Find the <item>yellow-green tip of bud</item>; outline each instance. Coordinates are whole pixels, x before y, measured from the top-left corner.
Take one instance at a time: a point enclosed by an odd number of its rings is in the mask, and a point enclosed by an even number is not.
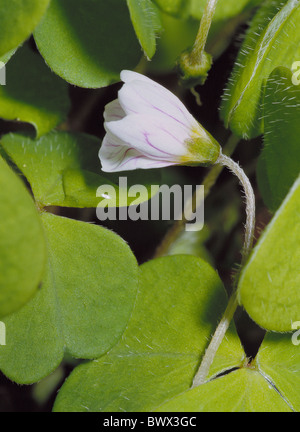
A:
[[[212,64],[212,56],[204,51],[203,50],[201,54],[201,58],[196,60],[195,57],[197,57],[193,51],[184,51],[181,56],[179,60],[179,67],[181,75],[181,80],[184,86],[191,88],[197,85],[203,85],[207,79],[208,73],[211,68]]]
[[[184,164],[189,165],[195,165],[210,166],[216,163],[220,155],[221,151],[221,147],[217,141],[206,131],[201,136],[195,133],[191,138],[185,141],[186,146],[188,151],[187,155],[183,157],[184,161],[183,160]]]

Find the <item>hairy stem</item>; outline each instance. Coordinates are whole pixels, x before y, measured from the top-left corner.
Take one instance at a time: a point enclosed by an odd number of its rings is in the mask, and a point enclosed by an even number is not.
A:
[[[246,213],[247,217],[246,224],[244,246],[242,252],[241,268],[244,266],[248,258],[252,248],[255,226],[255,196],[249,179],[239,165],[230,158],[221,153],[217,163],[227,167],[238,177],[244,189],[246,200]],[[215,332],[202,360],[200,367],[196,375],[195,375],[192,387],[197,387],[205,382],[215,355],[225,335],[238,305],[236,288],[238,283],[239,275],[237,275],[234,282],[233,293],[223,316]]]
[[[217,6],[218,0],[208,0],[201,20],[199,30],[191,53],[191,57],[195,63],[201,62],[202,55],[204,51],[209,32],[214,14]]]
[[[217,162],[218,163],[230,169],[238,178],[240,182],[243,187],[245,193],[246,203],[246,212],[247,218],[245,228],[245,235],[244,246],[242,251],[242,255],[241,268],[245,265],[252,248],[254,235],[255,225],[255,196],[253,191],[252,186],[248,178],[245,173],[239,165],[229,157],[221,153]]]

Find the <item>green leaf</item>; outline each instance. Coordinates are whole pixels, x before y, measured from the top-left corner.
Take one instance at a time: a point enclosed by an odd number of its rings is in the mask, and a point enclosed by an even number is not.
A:
[[[145,263],[141,268],[139,292],[134,311],[127,329],[118,345],[105,356],[98,360],[77,367],[60,390],[55,406],[55,411],[131,411],[151,411],[168,399],[189,388],[209,338],[226,306],[226,295],[219,277],[207,263],[195,257],[189,256],[172,256]]]
[[[144,51],[149,60],[151,59],[155,53],[156,49],[156,34],[160,28],[160,22],[158,13],[151,0],[127,0],[128,7],[130,12],[130,16],[137,36]]]
[[[156,170],[139,170],[135,172],[123,172],[121,176],[127,181],[127,186],[119,181],[119,175],[108,175],[102,176],[98,154],[101,142],[95,137],[84,134],[76,134],[64,132],[53,132],[36,140],[23,135],[13,134],[8,134],[1,139],[1,144],[9,156],[25,176],[31,185],[36,201],[42,206],[48,206],[52,205],[68,207],[97,207],[103,200],[102,196],[105,191],[98,191],[99,187],[105,185],[112,186],[115,191],[115,195],[105,202],[109,207],[115,207],[123,204],[132,185],[145,185],[145,190],[136,198],[128,198],[128,204],[133,203],[137,204],[146,201],[157,192],[157,188],[151,186],[160,184],[160,172]]]
[[[41,53],[52,70],[67,81],[75,85],[82,87],[97,88],[107,86],[120,80],[119,76],[121,69],[132,69],[136,67],[141,56],[141,51],[131,23],[128,9],[124,0],[77,0],[75,8],[73,0],[52,0],[49,9],[34,34],[35,40]]]
[[[300,372],[299,368],[300,362],[300,352],[299,345],[293,345],[291,335],[283,335],[268,333],[263,342],[257,357],[256,362],[260,367],[262,373],[276,388],[292,409],[298,412],[300,411],[300,396],[299,392],[300,384]]]
[[[96,206],[100,200],[96,196],[96,190],[103,182],[103,177],[96,174],[97,169],[100,175],[100,165],[98,154],[100,143],[97,138],[83,134],[70,134],[66,132],[53,132],[38,139],[33,139],[23,135],[9,134],[1,138],[1,144],[8,155],[18,167],[30,183],[35,199],[40,206],[58,205],[75,207]]]
[[[292,412],[287,404],[263,377],[260,373],[246,368],[242,368],[229,374],[211,381],[194,389],[182,394],[160,406],[156,411],[161,412]]]
[[[259,165],[259,184],[265,202],[270,209],[274,211],[278,208],[299,174],[300,148],[298,140],[300,135],[300,86],[292,85],[292,80],[293,76],[291,71],[285,68],[277,68],[271,75],[267,83],[264,98],[264,148],[260,157],[262,160]]]
[[[0,57],[15,48],[29,37],[45,12],[49,4],[50,0],[2,0],[0,11],[0,26],[1,30],[0,51]]]
[[[194,389],[183,392],[160,406],[155,411],[162,412],[285,412],[298,411],[300,404],[298,388],[299,378],[299,347],[292,345],[291,335],[281,335],[267,334],[254,361],[249,365],[245,362],[238,367],[235,357],[239,351],[239,343],[238,336],[233,332],[226,335],[217,353],[210,372],[211,381]],[[218,378],[217,371],[221,374]]]
[[[38,136],[45,134],[64,121],[70,108],[70,103],[68,93],[68,87],[66,83],[53,74],[45,64],[42,58],[33,52],[27,46],[23,46],[13,57],[6,66],[6,86],[0,86],[0,117],[7,120],[17,120],[31,123],[36,129]]]
[[[300,253],[299,245],[300,241],[300,177],[292,188],[281,206],[266,229],[255,248],[246,266],[242,272],[239,285],[239,300],[253,320],[262,327],[272,331],[285,332],[291,331],[291,323],[299,319],[300,303],[300,275],[299,271]]]
[[[245,364],[237,368],[235,356],[239,351],[237,335],[233,333],[225,337],[216,355],[210,375],[215,378],[196,388],[182,393],[160,406],[156,411],[169,412],[284,412],[299,411],[300,404],[299,393],[299,347],[292,344],[291,335],[281,335],[267,334],[254,361],[249,365]],[[217,369],[222,375],[216,378]],[[224,369],[224,360],[228,362]],[[236,370],[229,372],[234,366]],[[223,376],[227,369],[228,374]],[[229,367],[231,359],[231,368]]]
[[[1,157],[0,159],[0,213],[1,217],[0,232],[0,318],[15,311],[25,304],[33,295],[37,290],[42,278],[46,260],[45,251],[46,250],[42,226],[40,222],[38,214],[31,197],[22,182],[7,165]]]
[[[18,49],[13,49],[11,50],[7,53],[1,56],[0,57],[0,62],[1,62],[5,64],[6,64],[15,53],[17,50]]]
[[[270,209],[274,208],[273,199],[273,194],[271,190],[271,187],[269,183],[267,167],[267,162],[265,158],[261,156],[258,158],[256,170],[256,175],[258,186],[264,202],[269,208]]]
[[[5,320],[7,335],[7,345],[0,348],[0,366],[3,373],[16,382],[26,384],[36,382],[48,375],[59,365],[65,352],[77,358],[85,358],[89,359],[99,357],[116,344],[123,332],[131,314],[136,295],[137,283],[137,263],[129,248],[121,238],[104,228],[44,213],[42,216],[48,244],[48,269],[40,292],[22,309]]]
[[[288,412],[299,410],[299,364],[299,347],[292,344],[291,335],[279,335],[267,334],[261,346],[256,359],[249,364],[242,351],[239,338],[231,325],[216,354],[209,374],[207,383],[191,390],[184,391],[160,406],[155,410],[162,412]]]
[[[289,412],[299,410],[299,347],[292,344],[290,335],[267,335],[255,360],[250,365],[246,360],[233,325],[231,325],[215,357],[207,383],[190,390],[190,382],[192,374],[189,370],[194,366],[190,355],[191,365],[187,365],[186,358],[176,350],[177,356],[172,358],[169,348],[182,346],[181,352],[196,353],[197,339],[193,342],[203,323],[202,318],[190,334],[196,314],[192,305],[196,298],[188,292],[183,308],[179,308],[184,292],[172,297],[171,302],[176,315],[186,316],[178,322],[175,318],[170,320],[169,299],[165,299],[160,285],[161,275],[165,273],[166,282],[162,285],[167,294],[174,281],[171,260],[181,272],[182,268],[179,263],[189,269],[189,257],[183,257],[165,258],[142,266],[141,288],[136,307],[122,341],[111,352],[103,358],[76,368],[63,386],[58,396],[54,407],[54,411],[121,411],[134,412],[138,411],[175,412]],[[142,312],[147,310],[149,303],[153,309],[156,305],[155,320],[159,316],[157,329],[151,331],[147,313],[143,315],[146,325],[141,318]],[[159,297],[156,290],[151,294],[156,301],[154,306],[150,295],[146,281],[153,279],[158,283]],[[165,272],[167,262],[171,272]],[[165,336],[166,350],[163,344],[163,334]],[[145,301],[140,315],[138,310]],[[144,289],[148,291],[146,303]],[[157,312],[158,306],[162,303],[161,311]],[[166,319],[170,328],[166,332]],[[174,334],[179,327],[182,333]],[[151,268],[153,275],[147,274]],[[150,342],[153,350],[148,349]],[[190,316],[190,321],[183,319]],[[198,344],[203,340],[198,337]],[[158,335],[161,327],[162,335]]]
[[[205,349],[204,337],[208,324],[213,322],[219,313],[218,299],[223,301],[222,290],[217,289],[219,282],[215,279],[217,285],[208,287],[213,281],[208,275],[213,273],[209,266],[194,256],[167,257],[144,264],[141,268],[140,287],[136,305],[127,329],[118,345],[105,356],[90,363],[78,366],[67,380],[59,393],[54,406],[54,411],[73,411],[136,412],[140,411],[179,412],[261,412],[290,412],[299,409],[298,383],[299,379],[299,348],[293,345],[289,336],[277,336],[267,335],[255,361],[248,365],[233,325],[231,325],[215,357],[207,383],[194,389],[190,387],[198,362]]]
[[[268,0],[259,10],[252,22],[240,50],[232,76],[224,94],[221,115],[226,125],[237,135],[249,139],[263,133],[262,99],[264,86],[273,69],[279,66],[291,68],[294,61],[300,59],[300,0],[288,0],[282,7],[282,0]]]

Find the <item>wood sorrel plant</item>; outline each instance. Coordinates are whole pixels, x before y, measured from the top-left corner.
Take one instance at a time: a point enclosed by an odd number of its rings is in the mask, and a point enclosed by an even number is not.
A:
[[[0,345],[1,393],[12,399],[16,412],[15,386],[4,379],[33,386],[30,403],[43,409],[60,386],[53,411],[153,411],[172,412],[239,411],[300,411],[300,353],[297,330],[300,319],[300,220],[299,136],[300,94],[299,75],[300,47],[300,0],[225,0],[221,1],[113,0],[31,0],[27,2],[4,0],[0,7],[1,38],[0,43],[1,80],[0,91],[0,198],[0,329]],[[119,170],[129,186],[142,183],[149,192],[152,184],[198,184],[204,172],[206,227],[200,232],[183,232],[184,218],[167,227],[163,222],[115,222],[100,226],[95,210],[99,202],[97,188],[107,184],[117,187]],[[240,195],[232,176],[221,171],[224,165],[237,176],[244,192],[247,218],[240,216]],[[186,88],[200,84],[192,90],[200,95],[202,106],[195,104]],[[128,190],[118,190],[119,201],[111,204],[120,208]],[[196,198],[186,205],[184,215],[192,214]],[[256,244],[252,249],[255,225],[255,201],[257,205]],[[236,39],[248,28],[236,54]],[[150,199],[150,192],[138,196],[139,204]],[[99,107],[104,113],[104,127],[100,124]],[[0,400],[0,411],[6,411],[5,398]],[[121,78],[122,82],[116,99],[115,85]],[[221,95],[220,120],[215,117]],[[242,250],[238,271],[232,271]],[[250,180],[237,162],[239,158]],[[245,233],[238,229],[245,221]],[[66,368],[73,370],[66,380]],[[19,390],[26,402],[24,387]]]

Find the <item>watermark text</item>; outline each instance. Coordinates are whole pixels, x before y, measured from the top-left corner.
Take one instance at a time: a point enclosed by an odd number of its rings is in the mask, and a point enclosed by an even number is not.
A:
[[[2,346],[6,345],[6,327],[4,323],[0,321],[0,347],[2,344]]]
[[[292,330],[297,330],[292,336],[292,341],[293,345],[297,346],[300,345],[300,321],[299,321],[292,323]]]
[[[293,73],[292,77],[292,81],[293,85],[297,86],[300,85],[300,61],[295,61],[292,65],[291,69]]]
[[[0,61],[0,85],[6,85],[6,67],[5,63],[4,63]]]
[[[129,220],[133,221],[142,220],[150,220],[154,221],[161,220],[167,221],[174,220],[185,220],[185,231],[200,231],[204,225],[204,186],[199,184],[196,188],[190,185],[175,185],[171,186],[165,185],[152,185],[148,188],[143,185],[134,185],[128,188],[126,177],[120,177],[118,188],[112,185],[103,185],[98,188],[97,193],[97,197],[101,198],[96,211],[97,217],[100,221],[113,220]],[[194,205],[192,205],[193,199],[194,195]],[[151,196],[150,200],[146,199]]]

